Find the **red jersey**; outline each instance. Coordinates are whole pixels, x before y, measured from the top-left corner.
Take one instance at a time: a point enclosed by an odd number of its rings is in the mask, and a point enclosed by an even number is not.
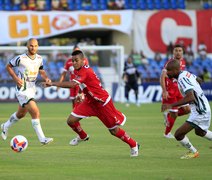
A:
[[[88,66],[83,66],[78,70],[74,70],[75,78],[72,80],[74,81],[78,83],[79,83],[80,86],[87,98],[92,99],[94,99],[98,101],[105,102],[109,96],[108,92],[103,88],[99,79],[93,70],[93,69]]]
[[[176,92],[177,93],[176,89],[178,89],[178,87],[177,80],[173,78],[171,79],[167,77],[165,79],[166,90],[168,91],[169,95],[169,96],[173,96]],[[186,61],[183,59],[181,59],[180,62],[180,68],[181,70],[185,70],[186,66]],[[164,67],[165,69],[167,65],[167,64],[174,59],[169,59],[166,63]]]
[[[69,72],[70,72],[70,80],[74,79],[74,72],[73,74],[74,70],[73,63],[72,62],[72,58],[69,58],[66,62],[64,66],[64,71]],[[84,62],[86,66],[87,65],[90,63],[88,63],[88,59],[86,58],[84,58]]]

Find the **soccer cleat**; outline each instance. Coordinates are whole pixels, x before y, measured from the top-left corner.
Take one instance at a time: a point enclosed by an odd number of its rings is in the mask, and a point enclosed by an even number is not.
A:
[[[170,139],[175,138],[170,132],[166,135],[165,133],[164,136],[164,137]]]
[[[199,157],[199,152],[198,151],[194,153],[190,151],[185,154],[186,155],[181,156],[180,160],[181,159],[188,159],[195,158]]]
[[[125,106],[128,107],[131,105],[128,103],[126,103]]]
[[[43,141],[41,141],[42,146],[43,145],[46,145],[52,142],[53,142],[53,138],[49,138],[45,137]]]
[[[133,157],[137,157],[138,155],[138,153],[140,146],[137,142],[136,145],[136,146],[130,149],[130,156]]]
[[[8,129],[6,128],[4,128],[4,124],[1,124],[1,131],[2,129],[1,135],[3,140],[6,140],[7,138],[8,133]]]
[[[71,140],[69,144],[73,146],[75,146],[79,144],[81,142],[90,140],[89,139],[89,135],[87,135],[87,137],[83,139],[82,139],[78,136],[72,140]]]

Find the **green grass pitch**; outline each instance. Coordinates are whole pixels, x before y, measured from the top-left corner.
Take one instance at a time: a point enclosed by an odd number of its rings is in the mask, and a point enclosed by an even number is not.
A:
[[[90,140],[74,147],[69,145],[69,141],[77,135],[66,125],[66,119],[71,111],[71,103],[38,103],[41,113],[41,121],[42,127],[46,136],[54,138],[54,142],[46,146],[41,146],[31,125],[31,120],[29,115],[10,128],[8,138],[5,142],[0,138],[0,180],[29,180],[33,179],[40,180],[61,180],[65,179],[76,180],[107,180],[111,179],[116,180],[149,180],[153,179],[170,180],[184,180],[193,179],[208,180],[212,178],[212,142],[196,136],[193,131],[187,134],[193,144],[200,152],[200,157],[195,159],[185,160],[179,158],[187,151],[174,139],[165,139],[163,136],[164,126],[162,113],[160,113],[160,103],[143,104],[139,107],[132,105],[126,108],[124,104],[117,103],[115,106],[127,116],[127,121],[124,127],[128,134],[139,142],[141,146],[139,156],[135,158],[130,157],[128,145],[116,138],[110,135],[108,131],[98,119],[93,117],[81,121],[82,126],[86,132],[90,135]],[[26,151],[21,153],[16,153],[12,151],[9,145],[10,139],[14,136],[19,134],[23,135],[29,140],[29,145]],[[0,123],[4,122],[17,108],[17,103],[0,103]],[[183,123],[187,117],[185,116],[177,119],[173,131]]]

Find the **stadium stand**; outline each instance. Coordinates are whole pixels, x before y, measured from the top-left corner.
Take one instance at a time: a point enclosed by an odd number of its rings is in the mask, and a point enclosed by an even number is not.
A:
[[[88,10],[86,11],[95,10],[105,10],[109,9],[116,10],[120,9],[149,10],[159,10],[166,9],[164,10],[173,9],[187,9],[192,1],[192,3],[196,1],[186,0],[28,0],[0,0],[0,10],[10,11],[31,10],[43,11],[56,10]],[[199,1],[200,8],[207,9],[211,9],[212,7],[211,0],[207,0],[209,1]]]

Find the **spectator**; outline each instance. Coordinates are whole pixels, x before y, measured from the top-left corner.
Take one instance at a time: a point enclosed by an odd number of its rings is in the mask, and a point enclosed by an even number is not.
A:
[[[204,67],[203,72],[202,78],[204,82],[210,82],[211,80],[211,76],[210,71],[209,73],[206,67],[205,69]]]
[[[51,6],[52,10],[60,10],[60,0],[52,0],[51,2]]]
[[[171,41],[167,47],[167,56],[166,54],[168,60],[169,59],[172,57],[173,47],[173,43]]]
[[[201,54],[201,52],[207,52],[207,47],[203,41],[202,40],[198,46],[198,53]]]
[[[20,6],[20,10],[24,10],[22,11],[28,10],[28,8],[25,2],[22,2]]]
[[[154,58],[155,62],[159,65],[162,60],[161,54],[158,52],[156,52]]]
[[[99,61],[99,57],[96,51],[93,51],[93,52],[89,54],[88,59],[89,57],[89,62],[91,66],[98,66]]]
[[[60,6],[61,10],[69,10],[68,1],[66,0],[60,0]]]
[[[37,6],[37,8],[36,8],[38,11],[42,11],[46,10],[46,1],[44,0],[37,0],[36,4]]]
[[[125,5],[125,0],[115,0],[115,4],[117,8],[117,9],[122,10],[120,9],[124,9]]]
[[[29,0],[28,3],[28,10],[36,10],[36,1],[34,0]]]
[[[192,45],[190,44],[189,44],[186,49],[185,56],[186,62],[188,67],[191,66],[194,59],[194,53],[192,49]]]

